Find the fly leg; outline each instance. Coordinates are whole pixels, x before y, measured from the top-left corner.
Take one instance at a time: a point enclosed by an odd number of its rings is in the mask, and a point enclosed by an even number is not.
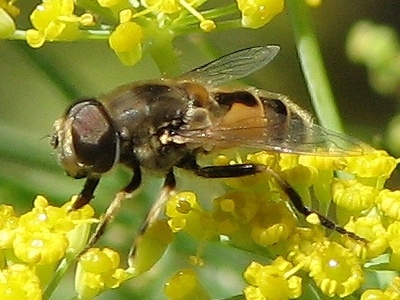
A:
[[[92,198],[93,200],[93,195],[96,188],[100,180],[100,177],[89,177],[91,178],[87,178],[84,187],[78,196],[77,200],[73,203],[72,208],[72,210],[76,210],[80,208],[89,203]]]
[[[142,180],[141,171],[138,166],[133,166],[134,172],[131,180],[128,185],[116,194],[113,200],[102,217],[101,217],[99,222],[94,232],[90,238],[84,250],[80,254],[80,255],[87,251],[87,249],[93,247],[104,233],[106,228],[110,222],[114,219],[121,207],[123,200],[124,200],[132,196],[132,194],[140,185]]]
[[[257,174],[258,173],[267,172],[272,175],[281,188],[286,194],[297,211],[306,217],[312,214],[316,214],[318,217],[321,224],[322,225],[327,228],[338,232],[351,238],[363,242],[367,242],[366,240],[336,224],[331,220],[325,216],[314,210],[305,206],[299,194],[291,187],[289,183],[282,178],[275,172],[264,165],[254,164],[242,164],[222,166],[212,166],[200,167],[193,158],[190,158],[184,162],[181,167],[192,171],[199,176],[207,178],[225,178],[238,177]]]
[[[286,194],[289,198],[291,202],[298,212],[299,212],[306,217],[312,214],[316,214],[318,217],[321,224],[322,225],[327,228],[335,231],[341,234],[349,237],[353,239],[365,243],[369,242],[365,239],[360,237],[352,232],[348,231],[317,211],[309,208],[304,205],[302,200],[299,194],[290,186],[288,182],[284,180],[277,174],[271,170],[267,169],[268,172],[273,175],[275,179],[281,188]]]
[[[162,188],[158,197],[148,212],[140,228],[137,236],[134,240],[133,244],[130,250],[129,255],[128,261],[133,261],[135,258],[137,247],[139,246],[141,239],[145,233],[148,228],[157,220],[162,208],[163,208],[165,203],[170,197],[173,193],[176,186],[176,182],[175,177],[172,171],[167,173],[167,174]]]

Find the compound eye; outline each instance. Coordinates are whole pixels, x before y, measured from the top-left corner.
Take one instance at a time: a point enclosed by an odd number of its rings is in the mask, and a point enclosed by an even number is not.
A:
[[[111,119],[103,105],[99,102],[95,100],[88,100],[83,102],[78,103],[71,107],[67,118],[71,119],[71,135],[77,161],[92,173],[103,173],[107,171],[113,166],[117,159],[119,143],[118,134],[114,127]]]

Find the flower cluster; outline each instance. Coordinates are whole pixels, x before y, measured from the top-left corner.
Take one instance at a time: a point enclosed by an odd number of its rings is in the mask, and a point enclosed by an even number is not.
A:
[[[43,45],[45,41],[64,40],[74,40],[82,37],[82,33],[79,29],[79,25],[91,25],[94,21],[94,17],[90,14],[83,14],[80,16],[74,15],[74,2],[71,0],[56,1],[58,0],[49,0],[51,1],[46,1],[36,7],[30,16],[32,24],[34,28],[26,31],[26,39],[28,44],[32,47],[37,48]]]
[[[142,50],[146,47],[152,55],[159,56],[165,58],[162,53],[155,53],[160,45],[172,48],[172,40],[179,35],[198,31],[209,32],[217,28],[226,29],[232,29],[240,27],[258,28],[269,22],[284,9],[284,0],[267,0],[245,1],[239,0],[227,6],[219,6],[200,11],[200,9],[208,0],[142,0],[138,1],[118,0],[103,0],[85,1],[63,0],[46,0],[36,6],[30,15],[32,28],[25,30],[17,30],[15,19],[19,12],[13,0],[1,0],[0,5],[0,37],[10,39],[23,37],[31,47],[36,48],[41,47],[45,42],[60,41],[69,41],[81,39],[108,39],[109,45],[125,65],[134,65],[142,56]],[[238,11],[242,15],[238,23]]]
[[[44,197],[38,196],[34,202],[34,206],[32,210],[18,217],[11,206],[0,205],[0,240],[1,272],[0,293],[3,299],[7,294],[8,299],[41,299],[47,287],[52,285],[52,281],[57,280],[57,274],[63,271],[86,246],[91,224],[95,222],[93,209],[87,205],[76,211],[71,211],[71,205],[74,199],[60,207],[51,206]],[[107,249],[100,251],[91,249],[80,258],[76,278],[76,289],[82,299],[90,299],[103,290],[115,287],[128,278],[127,272],[117,268],[119,263],[119,258],[117,253]]]
[[[382,255],[389,255],[389,262],[385,264],[385,269],[400,270],[399,249],[400,216],[398,212],[400,197],[399,191],[391,191],[383,188],[384,183],[396,166],[398,161],[381,151],[372,151],[363,155],[355,156],[337,156],[278,154],[260,152],[248,155],[244,158],[231,160],[222,155],[215,160],[217,165],[244,163],[254,163],[267,165],[270,171],[251,176],[225,179],[225,183],[229,189],[227,193],[214,199],[213,211],[203,209],[196,199],[196,195],[190,192],[180,192],[168,201],[166,211],[169,227],[178,234],[183,231],[189,234],[203,246],[205,240],[214,240],[218,237],[239,248],[260,254],[259,246],[264,248],[264,255],[274,260],[267,266],[253,261],[244,273],[244,278],[249,285],[243,290],[247,299],[294,299],[301,295],[304,288],[302,278],[309,277],[305,282],[319,288],[321,294],[331,297],[335,296],[344,297],[352,294],[363,286],[365,279],[366,263]],[[305,218],[298,219],[288,203],[293,200],[282,190],[284,181],[296,190],[303,200],[306,206],[311,207],[317,200],[322,214],[334,211],[339,223],[344,225],[340,232],[350,232],[356,235],[332,233],[328,236],[321,224],[322,220],[313,212]],[[380,293],[400,296],[397,290],[388,288],[390,292],[378,289]],[[378,293],[376,289],[363,294]],[[335,176],[340,170],[341,176]],[[278,290],[280,295],[273,295]],[[176,286],[177,290],[184,288]]]
[[[380,151],[373,152],[357,156],[336,156],[253,153],[241,158],[229,159],[225,156],[215,158],[216,165],[244,163],[266,164],[268,171],[252,176],[224,179],[227,189],[226,193],[213,199],[213,209],[205,209],[193,192],[188,191],[175,194],[166,202],[165,217],[151,224],[137,240],[127,269],[121,268],[119,254],[109,249],[89,249],[79,257],[75,277],[75,288],[81,299],[91,299],[106,290],[116,288],[123,282],[147,271],[161,258],[174,236],[183,233],[198,243],[198,251],[189,257],[187,261],[190,266],[179,271],[166,283],[164,292],[169,299],[192,299],[195,294],[200,299],[212,299],[200,281],[197,270],[207,263],[201,255],[208,242],[219,240],[238,248],[265,256],[271,263],[250,262],[242,276],[248,285],[242,290],[246,299],[294,299],[300,297],[310,284],[316,293],[330,297],[347,297],[363,287],[362,299],[373,299],[378,296],[384,299],[395,299],[399,298],[399,277],[393,277],[391,286],[377,286],[365,285],[365,273],[368,269],[368,265],[385,270],[400,270],[400,216],[398,212],[400,193],[383,188],[384,183],[398,163],[395,159]],[[51,275],[57,274],[62,261],[72,261],[85,247],[91,223],[95,222],[92,208],[88,205],[77,211],[70,211],[71,201],[59,208],[50,206],[45,198],[38,196],[31,211],[17,218],[10,206],[0,205],[0,222],[1,272],[4,279],[0,285],[0,292],[40,299],[45,288],[54,280]],[[316,213],[311,213],[305,218],[298,218],[289,204],[295,200],[286,193],[289,186],[294,188],[308,207],[318,199],[320,209],[335,211],[339,224],[346,224],[339,231],[345,234],[328,233],[320,223],[324,220]],[[339,170],[342,176],[335,176]]]

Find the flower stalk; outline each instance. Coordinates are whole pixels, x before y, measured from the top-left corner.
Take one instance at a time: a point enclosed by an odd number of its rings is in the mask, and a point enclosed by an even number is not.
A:
[[[308,8],[304,1],[291,0],[287,0],[286,3],[291,22],[299,58],[315,112],[321,125],[336,132],[343,132],[343,129],[333,94],[324,65],[321,53],[314,28],[311,23]]]

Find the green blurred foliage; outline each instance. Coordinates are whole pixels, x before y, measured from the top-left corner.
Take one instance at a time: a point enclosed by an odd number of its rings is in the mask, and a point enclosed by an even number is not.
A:
[[[104,41],[86,41],[71,43],[47,43],[40,49],[31,49],[22,41],[0,41],[0,202],[15,205],[21,214],[30,207],[36,194],[44,194],[51,202],[60,204],[68,200],[70,196],[79,192],[84,181],[68,178],[58,166],[49,143],[53,122],[71,102],[82,97],[99,95],[125,83],[160,76],[157,67],[148,55],[134,67],[123,66]],[[311,11],[331,82],[346,129],[349,134],[371,143],[381,140],[386,126],[397,105],[395,101],[379,95],[370,88],[365,70],[361,67],[350,63],[345,52],[345,39],[352,25],[360,19],[367,19],[399,29],[400,4],[397,0],[367,1],[363,0],[343,1],[324,0],[322,5]],[[222,54],[246,47],[269,44],[278,44],[283,48],[277,58],[266,68],[244,81],[257,87],[287,94],[302,106],[311,109],[305,84],[300,70],[288,17],[284,12],[261,30],[218,31],[205,34],[184,36],[175,41],[176,50],[180,53],[182,70],[188,70]],[[159,299],[164,282],[182,265],[180,253],[192,253],[193,246],[186,242],[178,242],[177,246],[169,251],[165,259],[144,276],[129,282],[121,289],[104,294],[100,299]],[[154,195],[161,183],[158,178],[148,177],[138,197],[128,200],[119,216],[101,243],[121,249],[121,253],[127,253],[132,238]],[[221,245],[208,247],[204,256],[207,264],[201,277],[213,278],[211,282],[203,281],[206,288],[218,297],[228,290],[232,294],[239,293],[242,285],[239,274],[232,275],[230,271],[235,265],[244,267],[247,262],[241,260],[240,252],[227,254]],[[93,204],[98,212],[103,211],[116,191],[123,186],[128,179],[129,173],[121,167],[104,177]],[[27,14],[38,2],[21,0],[22,12],[19,23],[22,28],[28,28]],[[65,299],[65,291],[72,291],[72,283],[63,281],[56,296]],[[202,187],[209,188],[205,180],[188,177]],[[179,188],[186,189],[196,185],[179,181]]]
[[[379,94],[399,101],[400,92],[400,53],[399,38],[395,28],[385,25],[378,24],[368,21],[363,20],[356,23],[352,28],[348,36],[347,43],[347,48],[348,56],[355,62],[365,66],[371,87]],[[399,156],[400,152],[399,126],[400,114],[397,108],[396,116],[390,118],[385,137],[385,144],[393,155]]]

